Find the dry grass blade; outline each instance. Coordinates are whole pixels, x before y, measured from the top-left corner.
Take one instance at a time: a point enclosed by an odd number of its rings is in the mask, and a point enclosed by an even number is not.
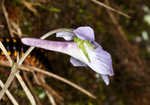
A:
[[[52,96],[54,96],[54,97],[56,99],[57,102],[61,103],[63,101],[63,98],[54,89],[52,89],[52,87],[50,85],[46,84],[46,81],[45,81],[45,75],[44,75],[42,73],[43,77],[42,78],[38,78],[38,80],[40,84],[47,92],[49,92]],[[41,76],[41,75],[38,75]],[[39,74],[39,73],[38,73]],[[41,73],[40,74],[41,74]]]
[[[54,78],[59,80],[67,84],[72,86],[73,87],[79,90],[92,98],[96,99],[96,96],[93,95],[89,92],[77,85],[73,83],[68,80],[67,80],[64,78],[54,74],[46,71],[42,69],[40,69],[33,67],[27,66],[29,67],[25,66],[20,66],[19,69],[31,72],[30,69],[35,70],[33,71],[39,72]],[[10,64],[6,63],[8,62],[0,61],[0,65],[8,67],[11,67]]]
[[[9,56],[7,51],[1,41],[0,42],[0,47],[6,57],[11,65],[13,64],[13,62],[10,56]]]
[[[7,90],[14,78],[17,71],[16,66],[18,65],[14,64],[11,69],[11,72],[5,84],[5,85],[0,92],[0,98],[1,100],[4,94]]]
[[[35,47],[31,47],[25,52],[24,56],[22,56],[18,62],[19,67],[20,66],[26,58]]]
[[[13,31],[11,27],[10,21],[8,17],[8,13],[7,12],[4,4],[5,0],[2,0],[2,5],[1,3],[2,7],[2,10],[6,20],[8,27],[9,32],[12,38],[14,36],[13,33]]]
[[[17,68],[17,64],[14,64],[11,69],[11,72],[5,84],[5,85],[0,92],[0,100],[2,98],[4,94],[7,90],[13,80],[15,76],[15,74],[17,78],[25,92],[29,99],[32,105],[36,105],[35,101],[30,91],[25,84],[21,77],[17,72],[18,71]]]
[[[42,105],[41,101],[40,100],[36,94],[36,93],[32,85],[32,84],[28,78],[27,74],[28,73],[24,72],[23,73],[24,78],[28,85],[35,98],[35,100],[36,100],[38,105]]]
[[[50,72],[45,71],[45,70],[33,67],[29,67],[29,68],[35,70],[33,71],[39,72],[54,78],[63,82],[75,88],[84,93],[92,98],[96,99],[96,96],[93,95],[89,92],[79,86],[68,80],[64,78]]]
[[[0,25],[0,28],[4,28],[4,25]]]
[[[23,80],[22,79],[18,71],[16,74],[16,76],[18,80],[25,92],[27,96],[31,103],[31,105],[36,105],[35,99],[34,98],[30,91],[27,87]]]
[[[57,33],[58,32],[64,32],[62,31],[72,32],[73,30],[74,29],[61,28],[60,29],[56,29],[49,32],[45,34],[41,37],[39,38],[44,39],[45,39],[53,34]]]
[[[25,8],[26,6],[27,8],[28,9],[36,15],[38,15],[38,14],[37,10],[33,7],[33,4],[24,0],[20,0],[21,3],[24,4]]]
[[[115,26],[116,26],[118,31],[120,34],[121,35],[123,36],[121,37],[125,38],[123,39],[127,41],[127,40],[126,36],[121,26],[118,22],[117,20],[111,11],[107,11],[107,12],[110,17],[110,18]],[[109,5],[110,5],[109,1],[107,0],[105,0],[106,4]]]
[[[14,105],[20,105],[18,103],[8,90],[6,90],[6,93],[9,98],[13,104]],[[0,80],[0,85],[3,89],[4,85],[3,82]]]
[[[52,105],[56,105],[55,101],[52,95],[47,91],[46,92],[46,93]]]
[[[8,88],[13,80],[17,71],[17,65],[19,64],[14,64],[12,67],[11,72],[5,84],[5,85],[0,92],[0,99],[1,99]],[[20,29],[20,27],[19,29],[15,23],[12,23],[13,27],[17,30],[16,31],[12,29],[10,21],[8,17],[8,14],[4,5],[4,0],[2,2],[2,9],[7,22],[9,31],[11,36],[13,36],[13,32],[15,32],[19,34],[20,37],[22,33]],[[0,46],[6,57],[11,65],[13,64],[13,62],[7,52],[7,51],[1,42],[0,41]],[[32,95],[31,92],[29,92],[28,93],[29,89],[25,87],[27,86],[23,86],[23,88],[25,91],[26,92],[27,92],[27,95],[32,104],[32,105],[36,105],[35,101],[34,100],[33,96],[30,95]],[[23,83],[22,79],[18,78],[18,76],[16,75],[18,79],[21,84],[22,86],[23,84]],[[30,7],[27,2],[24,2],[27,7]],[[21,64],[19,61],[20,65],[21,65]],[[26,91],[27,89],[28,91]]]
[[[21,38],[22,36],[22,32],[19,26],[19,25],[12,21],[12,25],[14,29],[15,30],[17,31],[12,31],[17,35],[19,35],[17,36]]]
[[[17,24],[11,20],[9,19],[7,11],[4,5],[4,1],[6,0],[3,0],[2,3],[2,10],[6,20],[9,32],[12,38],[13,36],[14,38],[14,34],[19,35],[17,36],[22,37],[22,33],[20,28],[19,28],[18,24]]]
[[[130,18],[130,16],[122,12],[112,8],[110,6],[106,5],[105,4],[100,2],[101,1],[95,0],[90,0],[93,2],[101,6],[106,8],[107,9],[117,13],[124,16],[128,18]]]
[[[17,68],[17,64],[14,64],[11,69],[11,72],[5,84],[5,85],[0,92],[0,100],[2,98],[4,94],[7,90],[14,78],[17,71],[18,71]],[[24,83],[21,77],[20,79],[18,75],[16,75],[16,76],[24,90],[25,90],[25,92],[27,95],[29,99],[32,104],[32,105],[36,105],[35,101],[31,93],[27,87],[26,88],[25,84],[22,83]],[[6,56],[11,66],[13,63],[13,62],[7,52],[7,51],[1,42],[0,41],[0,46],[2,50]]]
[[[32,94],[23,80],[18,71],[16,74],[16,76],[17,78],[22,87],[28,98],[31,104],[32,105],[36,105],[35,99],[34,98]],[[19,61],[19,54],[17,57],[17,64]]]
[[[0,101],[1,99],[9,86],[10,85],[12,80],[14,79],[15,73],[17,70],[15,69],[16,65],[13,65],[12,70],[11,68],[11,72],[5,84],[5,85],[0,92]],[[13,63],[13,62],[10,56],[8,55],[7,51],[4,46],[1,42],[0,40],[0,47],[3,52],[8,60],[11,66]]]

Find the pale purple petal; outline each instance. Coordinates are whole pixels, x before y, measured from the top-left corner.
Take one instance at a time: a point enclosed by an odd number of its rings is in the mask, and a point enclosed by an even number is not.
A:
[[[68,41],[73,40],[74,36],[74,34],[70,32],[57,32],[56,35],[56,37],[61,37]]]
[[[22,43],[24,43],[26,45],[37,47],[42,48],[48,50],[59,52],[71,55],[72,53],[79,54],[77,53],[78,51],[76,44],[73,42],[67,42],[53,41],[45,40],[34,38],[23,38],[21,39]]]
[[[99,45],[96,49],[90,49],[86,46],[87,51],[90,58],[91,62],[88,63],[89,67],[90,67],[96,72],[103,75],[107,75],[112,76],[114,75],[112,66],[112,62],[111,55],[109,53],[102,49],[103,48]]]
[[[70,59],[71,64],[76,67],[83,66],[87,66],[87,65],[76,59],[72,57]]]
[[[87,40],[94,41],[95,39],[94,32],[92,28],[87,26],[83,26],[85,27],[80,27],[72,31],[78,36],[76,37],[78,37],[83,40]]]
[[[109,81],[109,76],[107,75],[101,75],[101,76],[104,81],[106,85],[109,85],[110,79]]]

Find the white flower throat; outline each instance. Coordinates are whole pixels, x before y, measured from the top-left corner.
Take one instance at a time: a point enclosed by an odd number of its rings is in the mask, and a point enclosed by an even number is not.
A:
[[[97,48],[97,47],[92,44],[89,40],[83,40],[79,38],[76,36],[74,36],[74,41],[77,45],[80,50],[81,48],[81,50],[88,60],[90,63],[91,61],[88,55],[88,52],[87,52],[85,44],[89,47],[88,48],[93,50]]]

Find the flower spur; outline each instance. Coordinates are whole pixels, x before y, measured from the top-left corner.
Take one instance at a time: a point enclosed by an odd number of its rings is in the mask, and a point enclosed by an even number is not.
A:
[[[107,85],[109,84],[110,80],[109,81],[109,76],[113,76],[114,75],[112,66],[112,62],[111,55],[107,52],[96,42],[95,43],[95,38],[93,29],[90,27],[80,27],[70,32],[65,31],[61,32],[57,32],[56,35],[56,37],[61,37],[68,41],[64,41],[64,42],[59,41],[55,41],[45,40],[33,38],[22,38],[22,42],[27,45],[42,48],[48,50],[59,52],[70,55],[71,56],[70,61],[73,66],[89,66],[91,69],[100,74],[100,75],[106,84]]]

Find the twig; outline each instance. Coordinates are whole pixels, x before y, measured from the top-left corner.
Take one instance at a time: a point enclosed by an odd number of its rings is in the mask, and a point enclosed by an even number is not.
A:
[[[45,82],[45,78],[40,78],[38,79],[39,80],[39,82],[41,85],[46,90],[46,92],[50,93],[50,94],[52,94],[52,96],[56,97],[57,100],[60,103],[62,102],[63,98],[60,95],[58,95],[58,93],[50,87],[52,87],[46,84],[46,82]],[[43,76],[46,76],[42,74]],[[41,73],[40,73],[41,74]]]
[[[23,80],[22,79],[18,71],[16,74],[16,76],[18,80],[25,92],[28,97],[28,98],[30,101],[32,105],[36,105],[36,104],[35,100],[30,91],[27,87]]]
[[[101,6],[106,8],[107,9],[117,13],[124,16],[128,18],[130,18],[130,16],[122,12],[112,8],[110,6],[100,2],[101,1],[95,0],[90,0],[93,2]]]
[[[37,16],[38,14],[37,10],[34,8],[32,3],[28,2],[25,0],[20,0],[20,1],[26,8],[32,12]]]
[[[11,62],[12,62],[11,58],[10,57],[9,61],[10,65],[11,65],[12,65],[12,69],[11,67],[11,72],[5,84],[5,85],[0,92],[0,100],[2,98],[4,94],[7,90],[13,80],[15,76],[15,74],[17,78],[23,88],[29,99],[32,105],[36,105],[35,101],[30,91],[29,90],[26,86],[24,82],[18,72],[18,75],[17,72],[18,71],[17,67],[18,63],[17,65],[18,61],[15,65],[14,63],[13,66]],[[4,53],[8,59],[10,56],[8,54],[6,50],[5,52],[6,49],[2,47],[4,47],[2,43],[1,42],[1,47],[0,45],[1,49],[5,50],[3,51],[6,53]]]
[[[8,88],[14,78],[15,74],[17,71],[17,69],[15,69],[16,67],[15,63],[13,66],[13,62],[11,58],[8,54],[7,51],[1,42],[0,40],[0,47],[3,52],[8,60],[10,64],[11,66],[12,64],[11,72],[5,84],[5,85],[0,92],[0,101],[1,99]]]
[[[29,67],[29,68],[34,70],[35,71],[42,73],[49,76],[61,81],[77,89],[89,96],[95,99],[96,99],[96,97],[84,89],[70,81],[64,78],[50,72],[45,71],[45,70],[33,67]]]
[[[8,14],[4,4],[5,0],[2,0],[2,5],[1,3],[2,7],[2,10],[6,20],[9,32],[12,38],[14,36],[13,33],[11,26],[10,21],[8,17]]]
[[[6,92],[6,93],[9,98],[13,104],[14,105],[20,105],[18,103],[12,95],[7,89]],[[3,89],[4,85],[3,82],[0,80],[0,85]]]
[[[12,32],[15,33],[17,35],[18,35],[19,38],[21,38],[23,34],[22,33],[21,29],[20,29],[19,25],[12,21],[12,25],[15,30],[15,31]]]
[[[0,42],[0,47],[6,57],[11,65],[13,64],[13,62],[10,56],[9,56],[7,51],[1,41]]]
[[[12,70],[11,68],[11,72],[5,84],[5,85],[0,92],[0,101],[1,99],[9,86],[11,83],[11,82],[14,78],[14,74],[16,71],[15,70],[15,66],[17,65],[13,65]],[[1,42],[0,40],[0,47],[3,52],[8,60],[11,66],[13,63],[13,62],[11,58],[8,54],[7,51],[4,46]]]
[[[11,58],[8,54],[7,51],[1,42],[0,40],[0,47],[8,60],[10,64],[11,66],[12,64],[11,72],[5,84],[5,85],[0,92],[0,101],[1,99],[2,98],[4,94],[7,90],[9,86],[13,80],[15,76],[16,71],[17,73],[16,64],[13,65],[13,62]]]
[[[129,42],[125,34],[125,32],[124,32],[122,27],[117,20],[114,15],[111,11],[107,11],[109,16],[110,16],[110,18],[115,26],[116,26],[116,28],[119,33],[120,34],[114,34],[117,36],[114,36],[119,38],[119,37],[124,40],[122,40],[122,41],[125,46],[126,44],[126,49],[129,53],[128,56],[129,54],[131,58],[132,57],[134,60],[135,58],[134,63],[136,60],[138,64],[139,64],[141,68],[139,69],[144,70],[145,68],[145,67],[144,63],[139,56],[139,54],[138,50],[133,47]],[[105,2],[108,6],[109,5],[109,1],[107,0],[105,0]]]
[[[41,83],[41,87],[42,85],[45,89],[45,91],[48,97],[50,102],[52,105],[56,105],[56,103],[52,95],[52,93],[54,93],[52,89],[45,83],[45,79],[43,78],[39,78],[39,82]],[[59,98],[59,97],[58,96],[58,98]]]
[[[4,25],[0,25],[0,28],[4,28]]]
[[[32,105],[36,105],[35,99],[34,98],[32,94],[26,85],[19,73],[18,71],[16,74],[16,76],[17,78],[22,87],[28,98],[31,104]],[[17,57],[17,64],[19,61],[19,54]],[[16,67],[16,69],[17,69],[17,68]]]
[[[56,105],[55,101],[52,95],[47,91],[46,92],[46,93],[52,105]]]
[[[7,11],[5,7],[4,2],[6,0],[3,0],[2,3],[2,10],[6,20],[9,32],[12,38],[13,36],[14,38],[14,34],[17,34],[20,38],[22,35],[22,34],[21,30],[17,24],[10,19],[9,19]]]
[[[65,31],[68,32],[72,32],[73,30],[74,29],[61,28],[60,29],[56,29],[49,32],[45,34],[41,37],[39,38],[44,39],[45,39],[53,34],[58,33],[56,32],[61,32]]]
[[[12,69],[11,67],[11,72],[5,84],[5,85],[0,92],[0,99],[1,99],[8,88],[13,80],[17,71],[16,67],[17,69],[17,64],[13,64]]]
[[[42,103],[41,103],[39,98],[37,96],[35,91],[32,86],[31,82],[29,80],[26,72],[23,72],[23,75],[28,85],[31,90],[32,94],[33,93],[36,100],[38,104],[38,105],[42,105]]]
[[[126,40],[127,42],[127,39],[124,32],[122,28],[119,24],[115,17],[111,12],[112,11],[107,11],[113,23],[117,28],[118,32],[119,30],[120,36],[121,34],[125,41]],[[109,1],[107,0],[105,0],[106,4],[109,5]]]
[[[31,72],[30,68],[31,69],[37,72],[39,72],[54,78],[59,80],[77,89],[84,93],[92,98],[96,99],[96,96],[93,95],[84,89],[75,84],[68,80],[67,80],[64,78],[50,72],[45,71],[45,70],[33,67],[29,66],[21,66],[17,68],[19,68],[19,69]],[[0,65],[7,66],[5,67],[10,67],[10,64],[6,63],[8,62],[0,61]]]

